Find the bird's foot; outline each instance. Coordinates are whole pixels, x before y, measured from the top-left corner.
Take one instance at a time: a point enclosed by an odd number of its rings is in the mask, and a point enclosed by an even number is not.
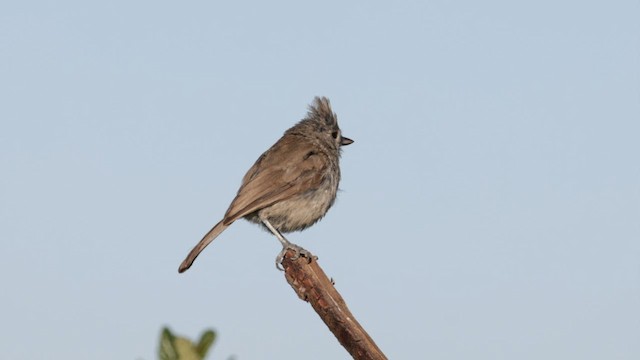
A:
[[[290,258],[292,260],[297,260],[300,256],[310,259],[314,256],[307,250],[298,245],[291,243],[287,243],[283,248],[276,258],[276,268],[279,270],[284,271],[284,269],[281,265],[285,255],[288,250],[293,250],[295,255]]]

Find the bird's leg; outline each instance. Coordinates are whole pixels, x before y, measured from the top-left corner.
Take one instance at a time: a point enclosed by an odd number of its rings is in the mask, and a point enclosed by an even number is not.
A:
[[[308,258],[311,258],[311,253],[302,247],[292,243],[285,238],[278,230],[274,228],[267,219],[260,219],[263,223],[277,238],[282,244],[283,248],[276,258],[276,268],[284,272],[284,269],[280,266],[288,249],[294,250],[295,255],[290,259],[295,260],[302,255]]]

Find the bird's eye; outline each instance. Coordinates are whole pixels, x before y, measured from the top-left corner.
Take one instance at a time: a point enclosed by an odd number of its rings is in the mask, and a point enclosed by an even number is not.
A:
[[[339,133],[337,132],[339,131],[333,131],[332,134],[331,134],[334,139],[337,139]]]

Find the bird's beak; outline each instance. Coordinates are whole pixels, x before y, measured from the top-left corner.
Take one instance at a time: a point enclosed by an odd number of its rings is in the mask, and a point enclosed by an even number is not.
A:
[[[355,141],[351,139],[343,136],[341,137],[341,141],[340,145],[343,146],[345,146],[353,143]]]

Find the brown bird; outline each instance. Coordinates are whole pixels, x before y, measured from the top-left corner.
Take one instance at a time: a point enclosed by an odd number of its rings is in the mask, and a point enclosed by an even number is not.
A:
[[[222,220],[215,225],[191,251],[179,267],[180,274],[189,269],[198,255],[221,233],[236,220],[240,218],[262,225],[276,236],[284,247],[276,259],[276,268],[281,263],[287,249],[293,249],[296,255],[310,255],[306,250],[288,241],[282,234],[290,232],[303,230],[319,221],[334,203],[340,179],[339,161],[342,147],[350,144],[354,141],[343,136],[337,122],[337,116],[332,111],[329,100],[324,97],[316,97],[305,118],[289,129],[283,135],[272,147],[262,154],[246,174],[235,198],[230,205]]]

